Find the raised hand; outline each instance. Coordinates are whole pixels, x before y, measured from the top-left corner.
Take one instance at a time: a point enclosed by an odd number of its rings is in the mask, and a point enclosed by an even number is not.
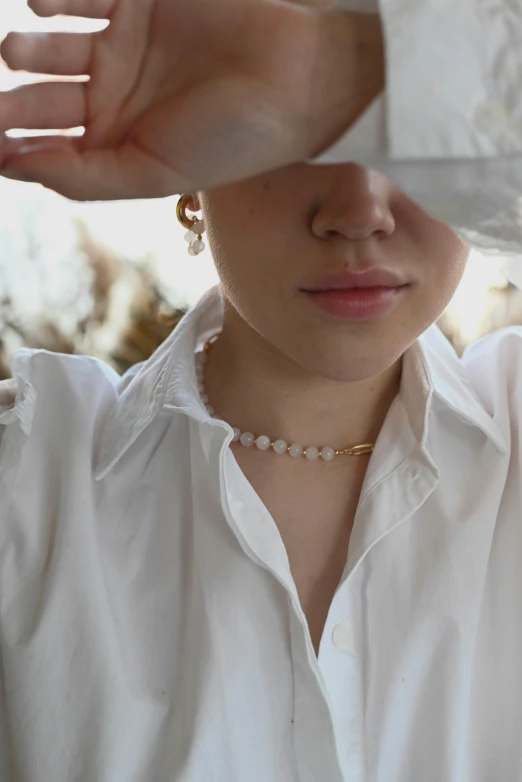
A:
[[[58,14],[109,19],[109,27],[98,33],[9,34],[0,51],[9,68],[60,76],[90,76],[89,81],[49,81],[25,86],[0,94],[0,131],[19,128],[60,130],[84,125],[86,134],[79,138],[60,135],[14,139],[0,135],[0,173],[39,182],[74,200],[94,200],[157,197],[215,187],[299,161],[318,153],[355,120],[382,87],[382,68],[373,67],[361,90],[357,57],[375,57],[377,43],[382,48],[378,18],[357,16],[357,39],[351,15],[329,13],[314,5],[277,0],[29,0],[30,8],[43,17]]]

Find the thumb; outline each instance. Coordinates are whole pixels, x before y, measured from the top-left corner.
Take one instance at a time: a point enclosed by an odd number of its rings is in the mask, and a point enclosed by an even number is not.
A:
[[[42,136],[22,139],[0,138],[0,175],[12,179],[38,183],[71,200],[83,201],[116,200],[163,197],[174,195],[184,192],[179,175],[148,154],[141,151],[135,145],[127,143],[116,149],[86,150],[82,148],[83,142],[82,137]]]

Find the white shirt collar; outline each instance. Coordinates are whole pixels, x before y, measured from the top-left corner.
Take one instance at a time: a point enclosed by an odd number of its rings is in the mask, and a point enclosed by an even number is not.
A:
[[[188,313],[149,359],[133,368],[124,376],[114,408],[103,431],[102,438],[94,458],[94,475],[96,480],[103,479],[131,445],[162,409],[178,411],[205,423],[211,420],[198,395],[195,368],[194,355],[211,333],[219,330],[223,315],[223,305],[218,286],[207,292],[194,309]],[[501,452],[508,453],[506,441],[500,430],[467,382],[461,361],[451,345],[436,325],[432,325],[404,354],[401,393],[413,433],[422,446],[426,446],[433,396],[437,397],[457,415],[482,430]]]

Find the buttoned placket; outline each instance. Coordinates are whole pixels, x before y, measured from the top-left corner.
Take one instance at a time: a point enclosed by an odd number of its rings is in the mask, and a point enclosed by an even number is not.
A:
[[[384,448],[390,473],[368,489],[359,506],[346,568],[328,614],[318,658],[313,649],[306,619],[301,607],[285,550],[274,521],[245,478],[244,488],[249,494],[249,518],[235,514],[227,484],[226,464],[230,435],[221,424],[213,423],[201,437],[210,443],[216,437],[221,444],[219,471],[225,517],[246,554],[272,574],[287,591],[294,684],[293,736],[299,782],[315,782],[319,777],[334,782],[364,782],[364,737],[362,731],[362,695],[360,688],[359,656],[362,652],[349,610],[353,576],[374,545],[409,517],[429,497],[437,482],[437,472],[424,450],[411,439],[405,438],[392,448],[395,426],[404,426],[404,411],[400,406],[395,415],[401,420],[389,422],[389,434],[383,431],[384,447],[389,436],[389,448]],[[415,446],[406,459],[403,450]],[[215,441],[212,450],[216,452]]]
[[[305,615],[302,610],[284,546],[274,521],[257,495],[237,466],[245,495],[239,504],[243,509],[248,502],[249,514],[234,513],[234,498],[228,488],[227,471],[233,463],[229,447],[233,432],[229,426],[217,420],[204,421],[200,415],[190,416],[197,421],[198,440],[217,471],[225,518],[247,556],[270,572],[284,588],[287,594],[294,686],[293,738],[298,782],[314,782],[318,779],[326,779],[330,782],[364,782],[363,694],[360,690],[361,634],[350,612],[354,575],[374,546],[407,519],[429,496],[438,482],[438,472],[425,448],[417,441],[408,427],[406,411],[399,398],[391,408],[379,437],[380,449],[373,454],[373,469],[368,471],[354,523],[346,567],[341,582],[330,607],[317,658],[314,651]],[[403,436],[397,439],[396,432],[401,431]]]
[[[419,446],[395,469],[362,497],[355,519],[346,568],[329,610],[318,655],[318,664],[332,714],[343,777],[346,782],[362,782],[365,778],[365,757],[363,724],[364,712],[364,696],[361,685],[365,650],[363,644],[363,612],[360,607],[363,597],[357,577],[374,545],[386,545],[385,538],[411,517],[414,512],[424,504],[438,483],[438,474],[429,458]]]
[[[306,619],[302,610],[295,585],[290,570],[287,554],[274,521],[244,476],[240,484],[246,495],[239,500],[239,506],[243,508],[246,500],[249,504],[248,519],[234,508],[234,499],[228,488],[228,472],[231,466],[229,448],[232,432],[225,424],[214,421],[198,425],[199,436],[204,452],[216,454],[219,442],[220,455],[219,462],[215,467],[219,473],[222,506],[226,520],[245,553],[258,565],[266,569],[283,587],[287,593],[288,616],[291,644],[294,693],[294,708],[292,720],[295,760],[298,775],[295,782],[316,782],[319,778],[331,782],[344,782],[337,752],[334,727],[326,693],[311,640]]]

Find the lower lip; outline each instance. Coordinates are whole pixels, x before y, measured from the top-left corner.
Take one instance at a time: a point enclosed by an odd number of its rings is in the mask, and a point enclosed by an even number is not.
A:
[[[318,308],[332,316],[346,320],[365,320],[379,317],[389,312],[407,286],[401,286],[396,288],[380,287],[322,291],[313,292],[305,291],[306,294]]]

